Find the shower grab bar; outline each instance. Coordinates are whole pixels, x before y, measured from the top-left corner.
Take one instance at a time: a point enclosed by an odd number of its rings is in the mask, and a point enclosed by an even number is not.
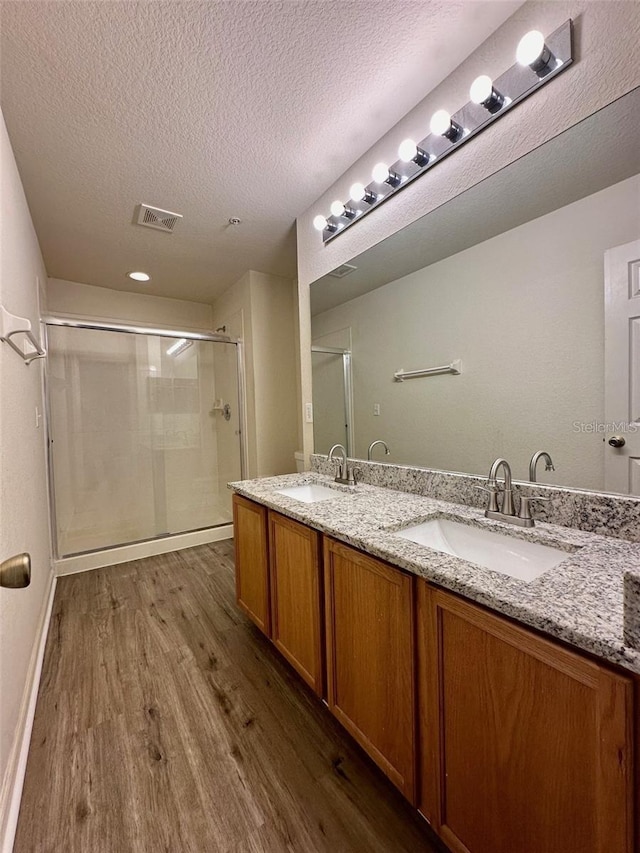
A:
[[[457,359],[447,365],[432,368],[404,371],[402,368],[394,373],[394,380],[397,382],[402,382],[406,379],[418,378],[423,377],[444,374],[448,374],[459,375],[462,371],[461,359]]]
[[[11,314],[0,304],[0,340],[8,344],[24,361],[28,366],[34,359],[45,358],[46,352],[41,346],[31,330],[31,322],[27,319]],[[34,349],[25,353],[23,349],[15,343],[12,339],[16,334],[24,334]]]

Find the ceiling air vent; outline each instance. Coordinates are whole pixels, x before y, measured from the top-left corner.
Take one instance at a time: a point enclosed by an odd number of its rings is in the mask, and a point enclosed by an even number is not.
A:
[[[329,273],[328,274],[329,276],[334,277],[340,279],[346,276],[352,272],[357,269],[357,267],[349,264],[343,264]]]
[[[166,232],[173,232],[179,220],[183,218],[181,214],[165,210],[141,203],[138,211],[137,223],[143,226]]]

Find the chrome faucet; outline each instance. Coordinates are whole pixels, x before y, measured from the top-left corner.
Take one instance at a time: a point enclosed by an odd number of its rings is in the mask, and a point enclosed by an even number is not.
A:
[[[512,484],[512,474],[508,462],[502,458],[497,458],[491,466],[486,486],[477,487],[489,493],[489,501],[485,513],[485,517],[529,528],[534,526],[534,520],[531,514],[530,505],[533,500],[548,501],[549,498],[534,495],[526,496],[521,496],[518,515],[516,515],[514,506]],[[504,489],[499,486],[497,479],[497,474],[501,467],[504,469]],[[498,504],[498,494],[503,490],[502,508]]]
[[[353,467],[349,468],[346,450],[341,444],[336,444],[331,447],[328,456],[328,460],[338,462],[336,471],[335,482],[354,486],[357,482],[355,474],[360,469]],[[336,460],[333,453],[340,449],[342,456],[342,461]]]
[[[382,445],[385,450],[385,455],[390,455],[390,450],[388,446],[384,440],[375,440],[369,445],[367,453],[367,460],[370,461],[372,460],[372,454],[373,450],[376,445]]]
[[[489,488],[498,489],[497,478],[497,474],[501,466],[504,470],[504,484],[502,506],[500,513],[501,515],[514,516],[515,512],[513,500],[512,481],[512,473],[508,462],[502,458],[498,458],[493,463],[489,472],[488,483]]]
[[[538,462],[541,458],[545,459],[545,471],[556,471],[552,460],[549,454],[545,451],[538,451],[532,455],[529,465],[529,482],[537,482],[537,476],[536,471]]]

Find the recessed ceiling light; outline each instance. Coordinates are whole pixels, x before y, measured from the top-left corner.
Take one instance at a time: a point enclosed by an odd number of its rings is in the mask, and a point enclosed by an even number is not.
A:
[[[140,282],[145,282],[149,281],[151,277],[147,273],[140,271],[135,271],[127,273],[127,274],[130,279]]]

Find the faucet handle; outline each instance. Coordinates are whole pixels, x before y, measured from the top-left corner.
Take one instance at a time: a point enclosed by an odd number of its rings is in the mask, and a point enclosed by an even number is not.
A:
[[[474,488],[489,493],[489,502],[487,507],[487,511],[496,512],[499,510],[497,499],[498,494],[502,491],[502,488],[495,479],[493,480],[487,480],[485,486],[479,485],[474,485]]]
[[[551,498],[537,495],[525,496],[521,496],[518,517],[522,519],[532,519],[530,508],[531,501],[549,502]]]
[[[339,459],[333,458],[331,461],[335,463],[336,479],[342,478],[344,474],[343,465],[343,461]]]
[[[361,468],[355,466],[350,469],[348,469],[347,474],[347,485],[356,485],[358,481],[356,475],[356,471],[358,475],[361,473]]]

